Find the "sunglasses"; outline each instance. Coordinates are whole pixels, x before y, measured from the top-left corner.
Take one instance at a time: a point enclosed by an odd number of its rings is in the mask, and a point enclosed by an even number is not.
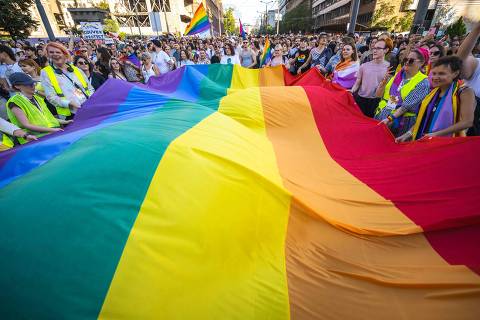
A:
[[[410,65],[414,64],[415,61],[417,61],[417,59],[409,58],[404,58],[403,60],[403,64],[406,65]]]
[[[433,56],[439,56],[440,55],[440,51],[432,51],[429,53]]]
[[[86,65],[87,63],[83,61],[78,61],[77,64],[80,65]]]

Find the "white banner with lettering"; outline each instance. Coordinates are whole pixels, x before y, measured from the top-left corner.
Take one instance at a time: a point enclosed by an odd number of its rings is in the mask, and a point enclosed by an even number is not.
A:
[[[86,40],[102,40],[104,39],[103,26],[100,22],[80,22],[81,28],[83,32],[83,38]]]

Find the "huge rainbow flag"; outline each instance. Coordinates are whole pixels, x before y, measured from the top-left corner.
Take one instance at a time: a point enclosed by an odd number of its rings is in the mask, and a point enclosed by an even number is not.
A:
[[[397,145],[386,127],[362,115],[349,93],[325,81],[315,69],[295,78],[281,67],[250,70],[239,66],[218,65],[188,66],[150,80],[148,87],[111,79],[84,104],[73,123],[66,131],[0,154],[0,314],[2,319],[361,319],[478,319],[480,308],[480,188],[480,138],[438,138]]]
[[[202,33],[207,31],[210,30],[210,24],[207,13],[202,3],[201,2],[195,13],[192,19],[188,25],[187,26],[184,33],[185,36],[190,35],[192,35]]]

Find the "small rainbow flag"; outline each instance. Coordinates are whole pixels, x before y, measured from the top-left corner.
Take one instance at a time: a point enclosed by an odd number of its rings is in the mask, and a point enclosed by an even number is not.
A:
[[[210,29],[210,24],[207,13],[203,5],[203,3],[200,3],[200,4],[188,26],[187,26],[185,30],[184,35],[191,35],[201,33],[206,31]]]
[[[240,18],[239,20],[239,30],[240,36],[244,39],[246,39],[246,34],[243,27],[243,23],[242,25]]]
[[[270,60],[272,56],[271,49],[269,38],[267,36],[266,40],[262,55],[261,57],[260,66],[262,66]]]

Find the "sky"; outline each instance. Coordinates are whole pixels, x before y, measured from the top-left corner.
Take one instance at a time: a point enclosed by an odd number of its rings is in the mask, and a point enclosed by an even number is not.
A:
[[[265,11],[265,4],[263,4],[258,0],[223,0],[222,2],[224,10],[230,7],[234,8],[234,14],[236,19],[240,18],[243,24],[254,24],[261,11],[263,14]],[[273,1],[268,5],[268,9],[276,9],[279,1]]]

